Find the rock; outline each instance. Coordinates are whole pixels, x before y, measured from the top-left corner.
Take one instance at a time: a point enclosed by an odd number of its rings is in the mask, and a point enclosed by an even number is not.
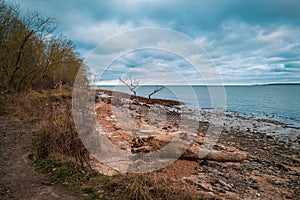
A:
[[[112,127],[115,131],[117,130],[121,130],[121,127],[115,124],[113,124]]]
[[[244,151],[246,150],[242,147],[240,147],[238,148],[242,151]]]
[[[280,185],[281,183],[281,182],[277,180],[267,179],[268,181],[269,182],[275,185]]]
[[[138,126],[142,127],[149,126],[145,120],[144,118],[140,118],[140,122],[139,120]]]
[[[42,183],[41,184],[50,186],[55,184],[54,183],[54,182],[47,180],[46,181],[44,180],[40,182]]]
[[[295,162],[300,163],[300,159],[295,157],[290,158]]]
[[[220,179],[218,181],[224,188],[225,190],[227,187],[227,190],[231,190],[232,188],[232,186],[228,184],[224,181]]]

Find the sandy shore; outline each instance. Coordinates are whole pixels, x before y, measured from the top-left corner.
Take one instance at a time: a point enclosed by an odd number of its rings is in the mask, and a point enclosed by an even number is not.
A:
[[[231,159],[216,159],[189,157],[186,153],[177,161],[170,166],[151,173],[161,173],[161,176],[173,174],[169,181],[180,187],[184,184],[192,187],[201,195],[218,198],[235,199],[297,199],[300,194],[300,155],[299,151],[300,141],[299,129],[271,121],[250,119],[243,117],[224,114],[217,124],[222,121],[222,128],[217,141],[212,147],[212,151],[219,155],[246,154],[245,158],[235,160]],[[181,131],[186,131],[195,135],[196,140],[192,144],[199,145],[205,143],[205,137],[211,124],[209,118],[214,115],[209,111],[197,111],[185,108],[179,102],[164,100],[153,100],[149,102],[146,98],[141,98],[137,101],[133,100],[130,96],[113,94],[107,91],[101,91],[101,95],[96,97],[96,111],[98,115],[98,120],[108,138],[121,149],[135,153],[140,152],[148,153],[158,151],[166,145],[165,135],[173,135]],[[138,130],[139,135],[134,135],[132,130]],[[184,167],[190,170],[183,171]],[[189,153],[193,152],[190,147]]]

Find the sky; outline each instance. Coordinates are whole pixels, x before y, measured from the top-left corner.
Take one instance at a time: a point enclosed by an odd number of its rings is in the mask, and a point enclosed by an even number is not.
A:
[[[131,75],[147,84],[158,82],[162,84],[181,84],[185,82],[192,84],[201,84],[209,82],[211,77],[205,77],[204,70],[210,71],[214,67],[217,78],[225,84],[259,84],[263,83],[300,82],[300,0],[253,0],[249,1],[235,0],[167,0],[163,1],[155,0],[84,0],[22,0],[21,9],[39,9],[43,15],[55,18],[58,23],[58,32],[64,34],[73,41],[78,51],[87,64],[103,83],[114,83],[120,77]],[[152,36],[154,41],[150,42],[138,31],[128,39],[125,32],[140,29],[145,27],[155,27],[177,31],[179,36],[172,39],[172,31],[159,31]],[[193,57],[205,56],[212,62],[208,65],[203,64],[204,60],[199,61],[202,69],[197,71],[193,65]],[[192,41],[199,46],[201,54],[195,54],[196,50],[185,44]],[[99,67],[104,59],[113,61],[109,66]],[[175,54],[178,46],[185,52],[185,56]],[[174,51],[167,51],[161,47],[170,48],[172,42]],[[169,40],[165,38],[171,38],[171,42],[164,46],[160,44]],[[154,48],[135,50],[140,47],[152,47]],[[110,47],[100,45],[109,41]],[[124,37],[115,37],[116,34],[123,35]],[[182,34],[187,36],[180,41]],[[115,53],[117,48],[120,54]]]

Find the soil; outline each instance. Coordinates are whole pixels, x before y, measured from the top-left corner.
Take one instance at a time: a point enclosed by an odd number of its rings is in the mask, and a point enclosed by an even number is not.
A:
[[[25,124],[21,121],[13,118],[0,117],[0,153],[0,199],[12,199],[53,200],[60,199],[73,200],[78,198],[69,195],[62,189],[54,185],[55,183],[48,177],[35,171],[29,164],[29,158],[31,146],[32,136],[34,132],[34,128],[31,125]]]

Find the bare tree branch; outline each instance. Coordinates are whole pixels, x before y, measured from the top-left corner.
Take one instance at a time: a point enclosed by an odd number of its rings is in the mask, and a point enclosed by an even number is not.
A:
[[[0,0],[0,86],[0,90],[4,93],[25,91],[31,88],[52,88],[52,85],[60,85],[67,84],[72,85],[75,79],[77,72],[81,65],[82,61],[76,52],[71,41],[61,35],[52,34],[55,29],[54,19],[50,18],[44,18],[38,11],[29,12],[23,15],[18,6],[11,5],[2,0]]]
[[[154,92],[152,92],[148,95],[149,101],[151,98],[151,96],[158,92],[163,90],[164,88],[164,86],[158,86],[152,91]]]
[[[119,79],[122,83],[128,87],[131,92],[133,92],[133,93],[136,98],[136,95],[137,97],[136,92],[139,86],[139,81],[137,80],[135,80],[131,77],[133,76],[128,76],[128,79],[130,80],[125,80],[120,77]]]

